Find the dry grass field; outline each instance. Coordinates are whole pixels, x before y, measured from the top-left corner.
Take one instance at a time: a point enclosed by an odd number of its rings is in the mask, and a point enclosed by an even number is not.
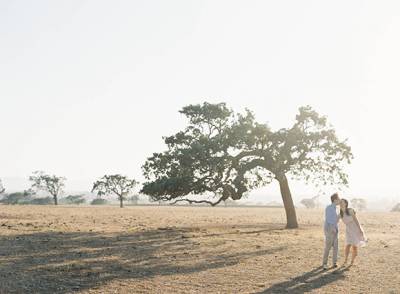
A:
[[[320,267],[323,247],[322,210],[297,210],[301,228],[296,230],[284,230],[284,210],[271,208],[147,207],[129,207],[122,209],[110,207],[0,206],[0,293],[305,293],[400,293],[400,213],[359,213],[359,217],[370,240],[369,245],[361,250],[357,265],[324,271]],[[343,245],[343,227],[341,227],[341,246]]]

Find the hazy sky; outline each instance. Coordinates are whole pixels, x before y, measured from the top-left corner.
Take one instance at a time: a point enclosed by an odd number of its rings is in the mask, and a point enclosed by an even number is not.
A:
[[[327,116],[342,138],[348,138],[356,157],[350,169],[350,187],[345,191],[352,195],[366,195],[370,197],[400,197],[399,169],[400,159],[398,100],[400,96],[400,1],[188,1],[13,1],[1,0],[0,8],[0,177],[10,189],[20,189],[22,184],[14,178],[26,178],[33,171],[38,169],[68,177],[67,190],[89,189],[94,179],[106,173],[121,173],[141,179],[141,166],[150,153],[163,150],[162,136],[171,134],[185,126],[185,119],[177,113],[181,107],[193,103],[225,101],[236,110],[253,109],[259,121],[269,123],[272,128],[291,126],[299,106],[308,104]],[[314,189],[295,182],[292,188],[296,201],[303,193],[317,193]],[[254,194],[275,193],[278,187],[276,183]]]

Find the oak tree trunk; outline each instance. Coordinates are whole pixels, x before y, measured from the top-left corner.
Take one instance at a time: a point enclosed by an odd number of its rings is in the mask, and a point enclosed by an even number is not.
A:
[[[123,197],[119,197],[120,203],[120,208],[123,208]]]
[[[58,202],[57,195],[53,195],[54,201],[54,205],[58,205]]]
[[[280,190],[286,213],[287,220],[287,224],[286,228],[292,229],[293,228],[298,228],[298,224],[297,220],[296,211],[294,205],[287,178],[284,174],[278,178],[277,179],[279,183],[280,187]]]

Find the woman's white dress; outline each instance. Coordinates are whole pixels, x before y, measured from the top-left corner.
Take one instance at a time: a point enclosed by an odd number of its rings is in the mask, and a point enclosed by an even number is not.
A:
[[[360,232],[358,227],[354,220],[352,215],[347,215],[345,212],[342,219],[346,227],[346,245],[360,246],[362,247],[366,245],[366,241],[367,241],[364,234]]]

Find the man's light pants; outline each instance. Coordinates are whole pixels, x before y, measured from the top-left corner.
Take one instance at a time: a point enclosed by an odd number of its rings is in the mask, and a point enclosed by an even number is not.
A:
[[[330,250],[333,246],[333,257],[332,255],[333,264],[337,264],[338,252],[338,230],[332,226],[330,225],[324,229],[325,235],[325,246],[323,260],[323,264],[325,265],[327,264],[330,251]]]

